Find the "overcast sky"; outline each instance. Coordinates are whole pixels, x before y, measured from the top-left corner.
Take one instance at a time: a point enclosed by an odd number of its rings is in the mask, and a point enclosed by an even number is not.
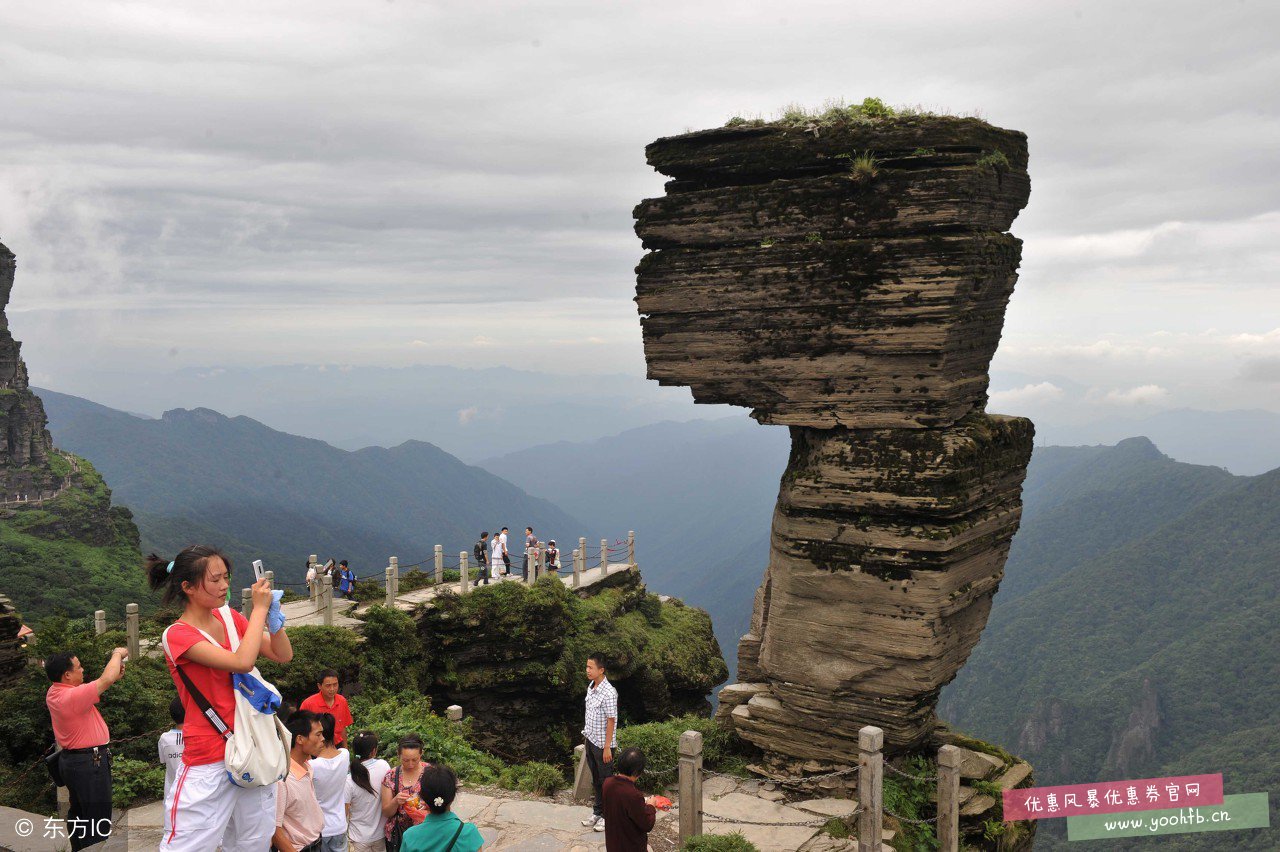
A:
[[[889,102],[974,114],[1029,134],[1033,196],[1012,230],[1025,241],[1022,277],[1008,315],[993,408],[1020,414],[1048,404],[1106,414],[1183,406],[1280,408],[1280,86],[1280,5],[1262,2],[904,3],[583,2],[221,2],[217,4],[48,0],[0,5],[0,237],[20,258],[11,320],[37,383],[111,402],[112,388],[93,386],[95,371],[300,363],[506,365],[546,371],[644,373],[632,271],[642,252],[629,213],[638,200],[661,193],[662,179],[645,165],[643,147],[656,137],[720,124],[734,114],[774,116],[783,105],[878,96]]]

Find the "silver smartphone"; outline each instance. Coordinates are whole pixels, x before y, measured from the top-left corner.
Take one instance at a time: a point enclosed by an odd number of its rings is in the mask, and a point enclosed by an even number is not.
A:
[[[254,571],[256,581],[263,579],[265,575],[264,570],[264,564],[262,560],[254,560],[252,564]]]

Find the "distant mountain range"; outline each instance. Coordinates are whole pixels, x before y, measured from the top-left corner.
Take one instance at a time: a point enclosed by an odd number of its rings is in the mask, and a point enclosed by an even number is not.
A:
[[[193,541],[220,543],[237,559],[263,558],[283,581],[301,579],[307,554],[350,559],[358,574],[380,575],[390,555],[399,555],[402,566],[431,556],[434,544],[444,545],[447,561],[456,561],[460,550],[470,550],[480,531],[507,524],[513,531],[527,524],[562,535],[586,528],[548,501],[532,497],[488,471],[465,464],[432,444],[413,440],[390,449],[374,447],[350,453],[320,441],[279,432],[246,417],[229,418],[207,409],[169,411],[155,421],[116,411],[79,398],[40,390],[57,444],[95,462],[119,501],[134,512],[145,548],[168,554]]]
[[[1235,477],[1219,469],[1172,461],[1146,439],[1130,439],[1113,447],[1037,448],[1027,480],[1025,517],[983,638],[955,681],[945,689],[939,713],[967,732],[1004,745],[1033,762],[1041,785],[1223,771],[1228,794],[1280,789],[1280,617],[1280,469],[1254,477]],[[1275,832],[1241,832],[1171,839],[1159,848],[1257,850],[1277,848]],[[1069,849],[1060,827],[1048,821],[1037,836],[1037,849]],[[1138,841],[1109,841],[1108,849],[1147,848]]]
[[[438,366],[387,367],[286,365],[251,368],[211,367],[129,378],[110,374],[99,376],[92,386],[115,388],[106,403],[115,409],[158,414],[162,409],[199,407],[248,416],[277,430],[321,439],[349,451],[369,446],[391,447],[422,437],[468,462],[558,440],[584,441],[664,420],[722,416],[730,407],[695,406],[688,389],[661,387],[639,375],[560,375],[499,367],[478,369]],[[538,345],[537,335],[531,335],[530,346]]]
[[[1109,419],[1077,424],[1060,422],[1055,419],[1037,420],[1037,442],[1051,445],[1112,444],[1134,435],[1146,436],[1170,456],[1184,462],[1223,467],[1236,474],[1255,475],[1280,467],[1280,414],[1262,409],[1221,411],[1207,411],[1183,408],[1164,411],[1143,417]]]

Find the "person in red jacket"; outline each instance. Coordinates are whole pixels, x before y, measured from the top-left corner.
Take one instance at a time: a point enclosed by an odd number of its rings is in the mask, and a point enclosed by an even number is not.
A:
[[[605,823],[606,852],[647,852],[647,835],[655,825],[656,811],[652,796],[644,797],[635,785],[644,768],[647,760],[638,748],[625,748],[615,760],[614,774],[603,782],[603,803]]]
[[[304,700],[299,708],[316,714],[329,713],[335,717],[335,745],[340,748],[345,746],[345,730],[354,723],[346,698],[339,693],[340,684],[339,675],[335,670],[328,669],[321,672],[317,684],[318,691]]]

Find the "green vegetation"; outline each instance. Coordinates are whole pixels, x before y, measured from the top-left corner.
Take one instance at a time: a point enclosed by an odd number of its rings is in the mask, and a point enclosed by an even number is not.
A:
[[[763,238],[760,243],[760,248],[770,248],[775,244],[775,240],[772,238]]]
[[[646,757],[647,767],[638,784],[641,789],[650,792],[659,792],[677,781],[678,742],[682,733],[689,730],[699,731],[703,737],[703,760],[705,769],[719,771],[741,771],[744,762],[740,744],[728,729],[709,718],[687,715],[666,721],[621,727],[617,734],[619,749],[633,747],[641,749]]]
[[[12,517],[0,522],[0,564],[3,568],[3,590],[29,624],[49,615],[92,617],[94,610],[105,609],[109,622],[123,622],[126,603],[137,602],[145,614],[155,608],[154,597],[147,588],[138,548],[138,534],[128,509],[111,505],[111,493],[93,465],[80,460],[80,473],[69,490],[45,504],[15,509]],[[60,455],[57,461],[70,466]]]
[[[429,699],[412,690],[393,695],[383,693],[374,699],[361,695],[351,700],[352,713],[360,730],[372,730],[378,737],[380,755],[394,765],[398,762],[397,743],[406,734],[416,734],[423,740],[425,758],[446,763],[465,781],[478,784],[491,784],[497,782],[505,767],[501,761],[478,748],[469,741],[470,727],[468,722],[455,723],[433,714]]]
[[[877,161],[872,153],[868,152],[852,159],[850,167],[850,172],[857,176],[868,178],[875,177],[878,173]]]
[[[936,805],[932,798],[936,791],[936,781],[920,781],[886,772],[883,785],[883,806],[885,811],[906,819],[898,821],[899,827],[892,842],[893,848],[899,852],[930,852],[939,848],[935,827],[931,824],[920,824],[904,821],[925,819],[936,815]],[[922,756],[914,756],[903,762],[901,770],[911,775],[923,777],[936,776],[938,767],[930,760]]]
[[[777,123],[792,126],[832,126],[851,123],[861,123],[897,116],[897,111],[883,102],[880,98],[867,97],[860,103],[850,105],[839,99],[827,101],[819,110],[810,110],[796,104],[791,104],[783,108]]]
[[[1008,168],[1010,165],[1006,155],[1000,151],[990,151],[985,153],[976,161],[976,165],[983,166],[988,166],[1004,168]]]
[[[531,762],[506,768],[499,777],[497,784],[505,789],[517,790],[538,795],[548,795],[557,791],[566,785],[565,775],[559,768],[543,762]]]
[[[135,803],[162,799],[166,767],[153,759],[149,761],[129,758],[112,758],[112,798],[114,807],[122,809],[130,807]]]
[[[692,837],[680,847],[681,852],[761,852],[758,848],[744,837],[739,831],[725,835],[713,835],[705,834]]]
[[[319,673],[330,668],[338,671],[341,682],[351,683],[359,679],[362,666],[361,658],[367,650],[354,632],[346,628],[317,626],[285,627],[294,651],[294,659],[288,664],[280,664],[267,660],[259,660],[259,670],[266,679],[276,686],[286,700],[296,703],[315,692]]]

